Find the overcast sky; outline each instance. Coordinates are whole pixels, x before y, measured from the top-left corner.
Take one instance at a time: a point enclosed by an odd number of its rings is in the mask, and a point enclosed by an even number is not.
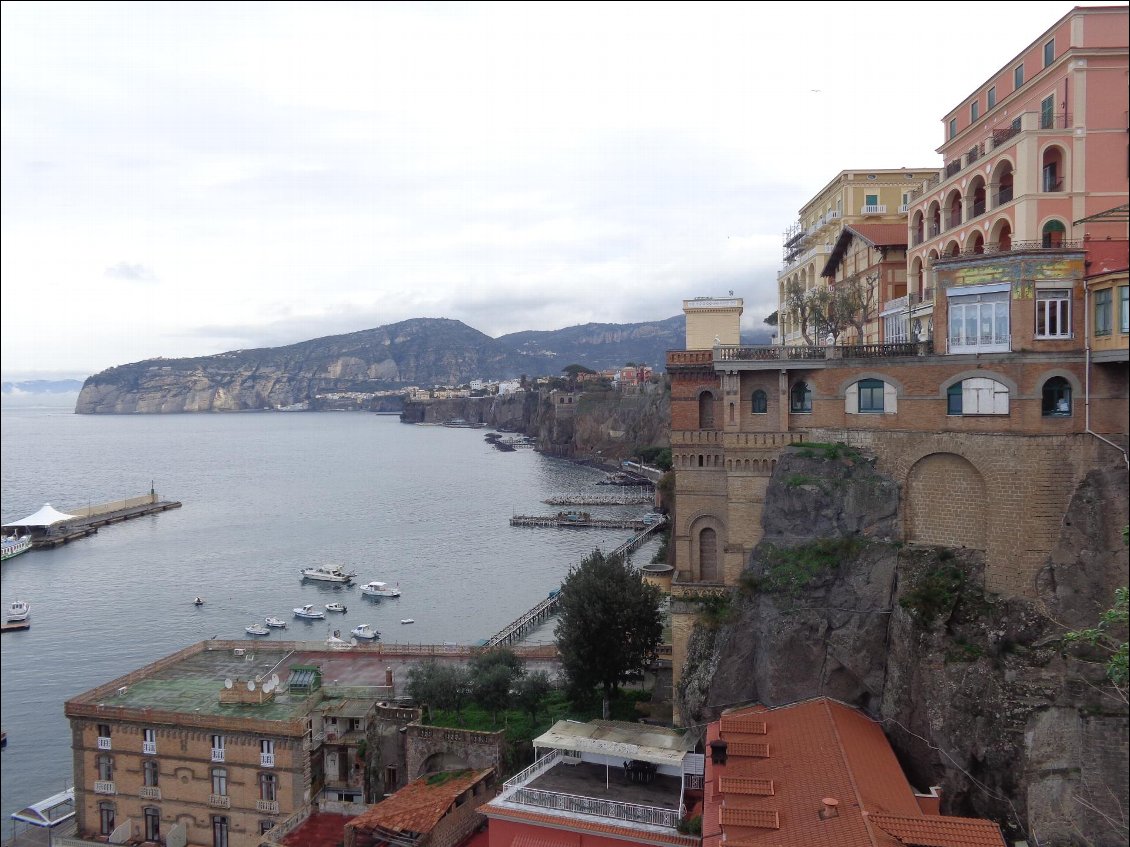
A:
[[[733,292],[745,298],[748,327],[773,311],[782,235],[804,204],[842,169],[938,167],[943,115],[1073,7],[1060,2],[645,4],[26,3],[2,3],[2,369],[4,377],[85,376],[125,362],[283,344],[420,317],[456,318],[492,336],[520,330],[661,319],[680,313],[682,298]]]

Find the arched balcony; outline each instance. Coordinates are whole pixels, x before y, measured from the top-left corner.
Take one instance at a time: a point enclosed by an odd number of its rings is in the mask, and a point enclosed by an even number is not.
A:
[[[1043,151],[1041,159],[1041,175],[1040,184],[1042,192],[1061,192],[1065,190],[1064,184],[1065,166],[1065,155],[1063,149],[1056,145],[1051,145]]]
[[[1042,228],[1041,237],[1041,243],[1043,248],[1052,248],[1061,247],[1066,237],[1066,227],[1061,221],[1053,219],[1046,222]]]
[[[985,242],[984,235],[979,231],[972,232],[966,242],[965,253],[980,254],[984,253],[985,247]]]
[[[978,175],[971,181],[967,191],[967,203],[970,209],[969,219],[971,220],[984,214],[986,210],[986,186],[984,178]]]
[[[990,243],[997,251],[1007,251],[1011,249],[1012,237],[1011,223],[1008,219],[1003,218],[994,223],[990,236]]]
[[[932,238],[937,236],[942,232],[941,223],[941,210],[938,203],[935,201],[929,205],[927,216],[929,221],[927,238]]]
[[[912,222],[912,246],[920,245],[924,239],[924,216],[920,210],[915,212]]]
[[[955,189],[947,195],[945,205],[946,209],[945,226],[947,230],[961,226],[962,220],[962,198],[959,190]]]
[[[993,196],[993,209],[1012,201],[1014,184],[1014,173],[1012,163],[1004,159],[993,174],[992,192]]]

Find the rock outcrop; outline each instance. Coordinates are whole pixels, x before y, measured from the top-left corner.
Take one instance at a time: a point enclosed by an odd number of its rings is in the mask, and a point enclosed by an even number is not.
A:
[[[989,817],[1003,823],[1007,836],[1045,845],[1125,845],[1128,808],[1127,706],[1105,677],[1103,665],[1061,641],[1067,629],[1093,625],[1127,579],[1127,553],[1120,534],[1127,515],[1127,474],[1123,468],[1093,472],[1079,488],[1063,520],[1063,540],[1045,567],[1037,600],[1007,599],[984,593],[983,559],[978,551],[908,546],[898,538],[898,485],[851,451],[834,459],[793,453],[779,461],[766,498],[763,541],[756,548],[727,614],[695,629],[679,695],[684,718],[692,724],[716,715],[719,705],[755,701],[776,705],[825,694],[862,708],[881,722],[917,787],[941,785],[945,812]]]

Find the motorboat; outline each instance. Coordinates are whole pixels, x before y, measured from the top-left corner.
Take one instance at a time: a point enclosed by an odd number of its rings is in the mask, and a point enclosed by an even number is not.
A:
[[[312,604],[307,604],[292,610],[296,617],[306,619],[325,619],[326,613],[322,610],[317,608]]]
[[[245,632],[250,635],[255,636],[265,636],[270,634],[270,629],[261,624],[256,623],[246,627]]]
[[[356,572],[347,572],[341,566],[335,565],[329,565],[302,569],[301,574],[304,579],[344,584],[349,584],[356,575]]]
[[[30,616],[30,603],[20,600],[15,600],[9,605],[6,616],[7,623],[17,623],[27,621]]]
[[[193,599],[193,605],[198,607],[204,605],[204,600],[198,596]]]
[[[336,602],[325,604],[325,611],[329,612],[347,613],[347,607],[340,603]]]
[[[376,640],[380,638],[380,632],[374,629],[368,624],[362,624],[358,625],[351,630],[351,635],[357,638],[372,640]]]
[[[326,640],[327,647],[334,649],[348,649],[355,645],[352,643],[341,638],[339,630],[335,630],[333,635],[329,636]]]
[[[387,583],[378,581],[371,581],[360,587],[361,593],[368,596],[385,597],[400,597],[401,593],[398,586],[394,587],[390,587]]]
[[[287,624],[285,620],[274,616],[267,616],[264,622],[267,627],[274,628],[286,628]]]
[[[400,619],[400,624],[411,624],[415,622],[414,619],[410,618]]]
[[[25,552],[31,549],[32,543],[30,534],[25,536],[5,536],[2,540],[2,552],[0,552],[0,560],[6,560]]]

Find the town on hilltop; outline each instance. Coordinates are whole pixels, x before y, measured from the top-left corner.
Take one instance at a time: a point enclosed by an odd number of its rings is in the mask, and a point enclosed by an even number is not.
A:
[[[957,103],[942,103],[942,167],[857,168],[850,162],[798,211],[780,210],[785,228],[773,343],[742,343],[743,296],[686,296],[684,346],[666,352],[665,373],[639,365],[569,373],[568,384],[541,385],[561,420],[581,414],[579,399],[609,385],[665,397],[656,519],[668,536],[661,557],[636,583],[666,611],[660,643],[647,642],[611,710],[570,711],[566,653],[553,644],[403,645],[208,640],[69,699],[64,708],[73,734],[74,789],[33,808],[60,847],[118,844],[208,847],[620,847],[637,844],[683,847],[1112,847],[1127,844],[1130,813],[1126,660],[1127,515],[1130,432],[1130,254],[1126,144],[1130,17],[1126,6],[1075,7]],[[402,411],[408,422],[434,422],[436,403],[536,392],[536,377],[414,388]],[[627,624],[607,629],[597,653],[633,645],[638,632]],[[326,402],[370,402],[345,391]],[[557,592],[531,615],[549,614]]]

